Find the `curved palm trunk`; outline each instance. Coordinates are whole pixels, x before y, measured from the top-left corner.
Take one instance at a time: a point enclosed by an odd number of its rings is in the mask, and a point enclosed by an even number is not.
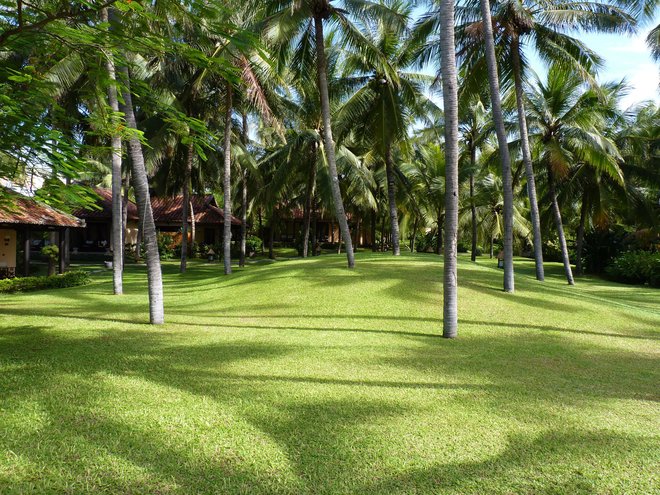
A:
[[[400,237],[398,217],[398,213],[396,203],[396,189],[394,167],[391,148],[388,144],[385,154],[385,159],[388,193],[388,200],[392,237],[392,251],[394,256],[400,256]]]
[[[112,240],[113,262],[113,290],[115,295],[121,295],[123,291],[123,232],[122,209],[122,144],[120,135],[116,134],[111,136],[112,162],[111,180],[112,184]],[[110,108],[115,115],[119,112],[119,105],[116,84],[116,74],[113,53],[106,53],[106,67],[109,83],[107,91],[108,95],[108,101]],[[108,9],[104,8],[101,12],[102,22],[107,23],[109,18]]]
[[[501,106],[499,79],[496,59],[489,0],[480,0],[484,31],[485,52],[488,69],[488,73],[493,119],[495,125],[502,170],[504,205],[503,211],[504,229],[504,277],[503,284],[505,292],[514,292],[513,245],[513,200],[511,166],[507,137]]]
[[[187,266],[188,240],[188,226],[190,198],[191,177],[194,148],[193,144],[189,143],[187,151],[187,156],[183,188],[182,211],[182,231],[181,250],[180,273],[185,273]]]
[[[442,86],[445,117],[445,160],[446,164],[445,179],[445,235],[443,293],[443,338],[456,338],[458,328],[458,286],[457,263],[458,207],[458,123],[458,91],[454,29],[454,0],[446,0],[441,3],[440,9],[441,23],[440,31]]]
[[[348,264],[348,268],[354,268],[355,262],[353,248],[349,229],[340,189],[331,124],[330,106],[327,77],[327,63],[324,43],[323,18],[317,14],[314,18],[316,41],[318,82],[322,113],[324,142],[331,182],[331,187],[336,216],[340,227],[341,234],[345,243]]]
[[[310,153],[311,157],[311,166],[306,189],[306,194],[303,231],[303,245],[302,258],[308,258],[308,251],[311,225],[311,221],[313,205],[313,201],[315,193],[316,179],[317,168],[316,167],[316,148]],[[312,250],[313,254],[315,249],[313,246]],[[315,238],[312,243],[315,244]]]
[[[552,206],[552,210],[555,223],[559,239],[563,263],[566,277],[569,285],[574,285],[574,281],[564,232],[560,209],[558,203],[554,180],[553,174],[548,166],[548,183]]]
[[[529,142],[529,138],[524,103],[524,97],[522,84],[519,39],[515,36],[512,41],[511,51],[516,97],[518,120],[519,125],[523,159],[527,182],[527,191],[530,204],[530,214],[533,233],[533,240],[536,275],[537,280],[544,281],[544,273],[540,219],[534,173]]]
[[[576,245],[576,270],[575,268],[576,275],[582,275],[583,273],[582,257],[584,241],[584,236],[585,226],[587,214],[587,203],[586,199],[583,194],[581,209],[580,220],[577,232]]]
[[[157,233],[154,221],[150,198],[148,179],[145,166],[142,145],[134,133],[128,142],[128,149],[131,159],[133,180],[136,199],[141,224],[142,234],[145,243],[149,300],[150,320],[151,324],[164,324],[164,314],[162,276],[157,240]],[[128,68],[123,66],[122,71],[125,81],[125,90],[123,94],[124,103],[122,110],[125,115],[126,127],[137,132],[137,127],[133,108],[132,97],[130,89],[130,78]]]
[[[232,273],[231,264],[231,221],[232,217],[231,198],[231,141],[232,123],[231,118],[232,114],[233,96],[231,84],[227,83],[226,106],[225,124],[224,137],[224,175],[223,184],[224,206],[223,254],[224,266],[224,273],[227,275]]]

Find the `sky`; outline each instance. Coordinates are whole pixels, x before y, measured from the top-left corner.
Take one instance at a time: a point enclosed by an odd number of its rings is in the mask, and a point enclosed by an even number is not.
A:
[[[627,96],[623,98],[620,106],[624,109],[641,101],[650,100],[660,103],[660,64],[652,60],[649,49],[645,40],[650,30],[660,22],[660,13],[654,21],[646,24],[637,35],[631,37],[618,34],[581,34],[580,37],[586,45],[600,55],[605,61],[605,65],[599,72],[599,81],[619,81],[625,78],[631,88]],[[544,71],[540,62],[534,62],[535,70],[541,75]]]

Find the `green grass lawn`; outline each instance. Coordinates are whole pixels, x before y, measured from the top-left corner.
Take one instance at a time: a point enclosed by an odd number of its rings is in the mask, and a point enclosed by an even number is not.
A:
[[[225,278],[219,264],[197,263],[182,277],[173,262],[165,265],[166,326],[149,327],[144,271],[142,267],[128,267],[124,296],[112,297],[110,273],[97,274],[92,286],[20,295],[0,295],[0,493],[266,494],[658,494],[660,463],[660,291],[581,278],[573,289],[563,283],[561,266],[549,264],[546,283],[535,282],[531,261],[518,261],[515,296],[500,291],[502,274],[486,257],[473,264],[463,257],[460,264],[459,339],[441,339],[442,264],[435,255],[406,255],[401,258],[363,253],[354,272],[346,271],[344,256],[329,255],[308,260],[259,261]]]

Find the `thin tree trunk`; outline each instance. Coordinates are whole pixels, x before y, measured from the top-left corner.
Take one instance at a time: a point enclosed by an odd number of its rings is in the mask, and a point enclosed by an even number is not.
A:
[[[471,261],[476,262],[477,240],[477,222],[476,207],[474,197],[475,187],[474,172],[474,168],[476,164],[476,148],[472,145],[471,154],[471,164],[472,172],[469,179],[470,195],[471,217],[472,240],[471,247]]]
[[[194,146],[192,142],[188,144],[187,156],[184,175],[182,206],[182,229],[181,250],[180,273],[185,273],[187,266],[188,244],[188,228],[189,216],[190,194],[191,183],[192,165],[194,157]]]
[[[123,108],[127,128],[134,132],[128,143],[128,150],[131,160],[135,194],[142,227],[142,233],[145,242],[148,284],[150,319],[151,324],[164,324],[164,312],[162,278],[156,231],[150,199],[148,180],[144,160],[142,146],[137,136],[137,127],[133,107],[128,67],[121,67],[124,78],[125,90],[123,96],[124,101]]]
[[[241,186],[242,190],[241,199],[241,237],[240,250],[239,267],[244,267],[246,259],[247,223],[248,195],[247,173],[247,169],[243,169],[241,172]],[[242,117],[242,142],[247,152],[249,142],[248,127],[248,120],[247,113],[243,110]]]
[[[388,202],[390,219],[392,236],[392,251],[394,256],[400,256],[400,237],[398,217],[398,213],[396,203],[396,186],[393,160],[391,148],[388,144],[385,154],[385,159],[388,194]]]
[[[491,233],[490,244],[490,259],[492,259],[494,255],[494,238],[492,234]]]
[[[122,235],[124,246],[123,245],[124,251],[128,237],[128,209],[129,199],[130,177],[130,172],[128,169],[125,174],[123,183],[122,204]],[[125,265],[125,252],[122,258],[122,261]]]
[[[192,249],[195,243],[196,235],[196,228],[195,213],[192,200],[189,203],[190,218],[191,230],[190,254],[192,255]],[[192,186],[191,189],[192,191]]]
[[[264,233],[263,220],[262,211],[261,206],[258,210],[259,233],[259,235],[262,241],[261,244],[261,254],[263,255],[265,251]]]
[[[340,189],[331,124],[330,106],[327,76],[327,63],[325,51],[323,25],[323,18],[317,14],[314,18],[316,40],[318,83],[322,114],[324,143],[331,183],[331,188],[336,215],[345,244],[349,270],[355,267],[354,253]]]
[[[580,220],[577,232],[576,247],[576,267],[575,271],[576,275],[583,275],[582,255],[583,251],[584,239],[585,226],[587,214],[587,202],[583,196],[582,200]]]
[[[274,252],[274,235],[276,220],[276,215],[274,211],[271,216],[270,222],[269,237],[269,259],[275,259]]]
[[[308,258],[308,250],[311,222],[311,211],[313,207],[313,199],[315,194],[316,176],[317,169],[316,164],[316,148],[310,153],[311,157],[311,167],[309,173],[306,189],[306,195],[303,224],[303,233],[302,258]],[[314,253],[314,247],[312,249]]]
[[[386,218],[387,217],[383,216],[381,227],[380,246],[380,250],[381,252],[385,252],[385,226]]]
[[[499,80],[492,27],[490,4],[489,0],[480,0],[484,31],[485,50],[488,69],[488,73],[493,119],[495,125],[501,162],[503,183],[504,209],[503,213],[504,219],[504,231],[503,235],[504,253],[504,271],[503,284],[505,292],[514,292],[515,288],[514,281],[513,252],[513,198],[511,168],[511,161],[509,153],[507,137],[502,113]]]
[[[112,160],[112,240],[113,262],[113,289],[115,295],[121,295],[123,291],[123,243],[122,208],[122,148],[121,137],[118,133],[111,136]],[[106,55],[106,68],[108,75],[108,101],[110,108],[114,115],[110,120],[114,121],[115,116],[119,111],[119,106],[116,83],[116,74],[113,54],[108,51]],[[102,22],[107,23],[109,19],[108,9],[104,8],[101,12]]]
[[[444,264],[443,291],[443,338],[456,338],[458,328],[458,286],[457,263],[458,207],[459,192],[458,187],[458,127],[459,123],[458,112],[458,90],[454,30],[455,23],[454,16],[454,0],[444,0],[440,6],[440,33],[442,86],[445,120],[445,235]]]
[[[376,226],[377,220],[375,211],[371,211],[371,244],[372,252],[376,252],[377,250],[376,239]]]
[[[411,241],[411,245],[410,250],[411,248],[411,253],[415,253],[416,242],[416,238],[418,223],[418,219],[416,216],[413,225],[413,229]]]
[[[522,84],[520,52],[520,46],[518,37],[514,36],[511,43],[511,59],[513,68],[518,116],[523,160],[525,168],[527,183],[527,190],[530,206],[530,213],[533,235],[534,255],[537,280],[544,281],[544,274],[541,230],[540,219],[534,173],[530,148],[524,101],[524,96]]]
[[[444,222],[443,219],[441,211],[440,212],[439,210],[437,219],[438,233],[436,247],[436,254],[441,256],[442,252],[442,238],[443,240],[442,231],[442,227]]]
[[[317,256],[321,253],[317,250],[318,236],[318,223],[317,204],[317,200],[315,194],[312,199],[312,216],[313,220],[312,237],[312,255]]]
[[[548,179],[548,185],[551,198],[552,208],[553,215],[559,239],[563,263],[566,277],[569,285],[574,285],[574,280],[571,267],[570,262],[560,209],[558,203],[553,174],[549,166],[547,167]]]
[[[231,262],[231,221],[232,217],[231,196],[231,141],[232,123],[231,119],[232,115],[233,95],[231,83],[227,83],[226,92],[226,108],[224,138],[224,176],[223,183],[224,207],[223,255],[224,265],[224,272],[226,276],[232,273]]]

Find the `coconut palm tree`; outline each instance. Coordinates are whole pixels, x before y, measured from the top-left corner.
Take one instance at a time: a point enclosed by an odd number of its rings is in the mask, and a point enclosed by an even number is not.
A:
[[[566,277],[570,286],[574,284],[558,196],[558,188],[574,166],[583,164],[608,175],[623,184],[623,176],[618,164],[621,157],[615,143],[605,135],[605,131],[609,110],[602,102],[602,95],[598,89],[585,90],[583,79],[577,74],[566,70],[561,65],[552,65],[549,71],[546,82],[538,81],[532,92],[528,94],[529,106],[528,115],[533,124],[533,129],[530,135],[538,149],[538,162],[546,171],[547,191],[560,245]]]
[[[520,136],[520,142],[530,204],[530,214],[533,227],[536,276],[539,281],[544,279],[541,232],[534,172],[531,155],[525,109],[524,84],[528,66],[524,50],[527,45],[531,45],[544,61],[556,63],[576,72],[594,85],[593,70],[601,65],[601,58],[586,47],[582,41],[568,34],[573,31],[633,32],[637,21],[626,9],[611,2],[582,1],[578,2],[552,2],[544,0],[500,0],[493,2],[492,24],[499,45],[502,74],[507,81],[513,80]],[[466,3],[459,28],[462,51],[469,66],[476,69],[479,65],[482,40],[486,35],[486,27],[483,15],[484,5],[481,1],[481,16],[475,0]],[[472,70],[472,76],[478,80],[478,70]]]
[[[496,59],[490,7],[489,0],[481,0],[481,14],[483,21],[483,36],[485,43],[485,49],[493,119],[497,137],[502,170],[504,201],[504,243],[504,292],[514,292],[513,243],[513,197],[511,167],[511,162],[501,105],[498,69]]]
[[[266,10],[266,19],[265,26],[268,37],[279,46],[279,62],[293,69],[297,77],[309,77],[316,72],[322,118],[322,132],[330,177],[335,214],[340,227],[340,233],[345,245],[348,267],[353,268],[355,264],[354,253],[340,186],[332,124],[330,98],[328,84],[327,60],[324,23],[332,22],[340,34],[341,42],[371,59],[378,58],[378,50],[374,48],[369,39],[365,38],[353,22],[355,18],[374,17],[381,15],[392,15],[387,6],[364,0],[353,0],[344,3],[345,9],[336,7],[331,0],[269,0]]]
[[[445,233],[443,292],[443,338],[456,338],[458,329],[458,283],[457,260],[458,210],[459,189],[458,172],[458,157],[459,153],[458,144],[459,134],[458,95],[458,85],[454,28],[454,1],[446,1],[441,2],[440,11],[441,22],[440,28],[441,62],[442,86],[445,120]]]
[[[434,80],[430,76],[409,72],[408,68],[412,65],[417,48],[408,44],[408,22],[412,9],[411,5],[395,0],[384,2],[394,15],[366,21],[363,34],[370,39],[381,54],[381,58],[369,59],[356,52],[348,53],[344,62],[344,82],[354,88],[354,92],[338,111],[336,127],[339,142],[348,134],[359,136],[385,166],[387,181],[387,193],[391,230],[393,255],[400,256],[400,243],[399,222],[396,199],[397,174],[395,168],[395,147],[404,145],[408,139],[408,133],[417,118],[426,117],[434,104],[427,99],[424,91]]]

